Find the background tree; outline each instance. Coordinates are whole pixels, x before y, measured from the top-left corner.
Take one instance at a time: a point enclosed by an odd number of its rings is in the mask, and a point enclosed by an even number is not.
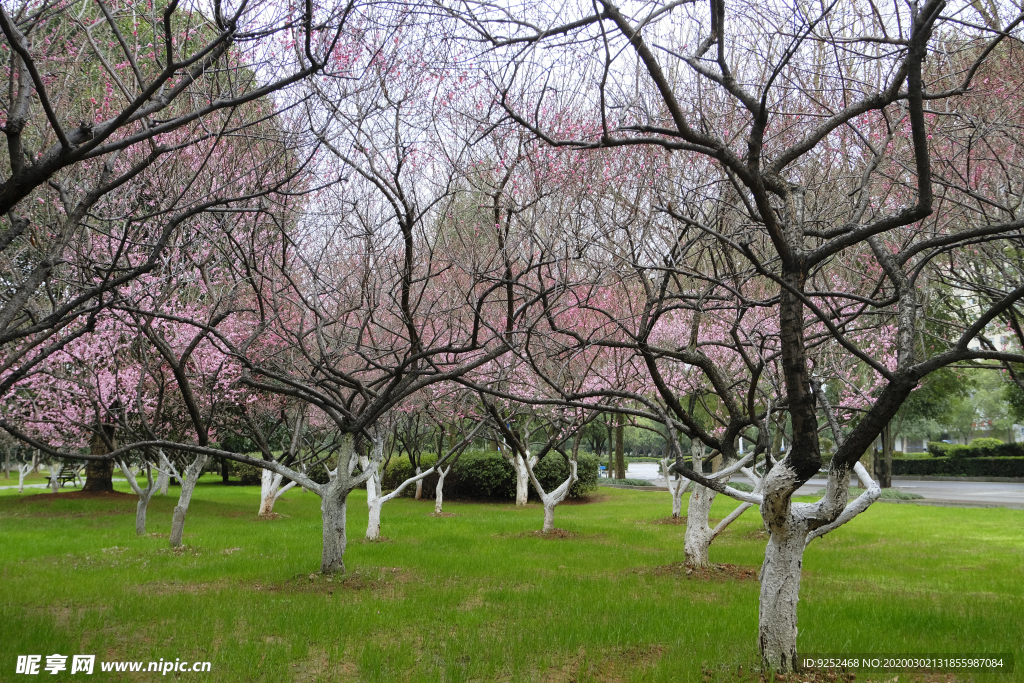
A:
[[[815,8],[715,2],[683,5],[639,4],[621,8],[605,0],[595,5],[515,8],[510,15],[482,4],[452,10],[490,50],[485,69],[495,91],[496,120],[513,121],[553,147],[584,149],[647,147],[679,160],[638,219],[618,220],[617,246],[647,226],[674,225],[649,242],[651,252],[629,262],[664,275],[637,277],[634,287],[660,309],[630,336],[670,414],[686,435],[733,457],[734,439],[743,432],[765,449],[766,417],[756,399],[783,407],[788,422],[788,448],[765,475],[763,496],[753,496],[771,533],[761,574],[759,643],[765,667],[786,670],[796,667],[796,618],[801,560],[806,543],[865,508],[871,492],[847,504],[850,474],[863,478],[859,460],[886,427],[920,380],[941,367],[970,360],[1019,362],[1020,354],[969,345],[991,321],[1019,305],[1024,289],[1008,280],[975,308],[960,330],[948,330],[940,351],[928,354],[918,343],[927,276],[943,258],[962,258],[976,242],[1001,243],[1017,238],[1022,224],[991,179],[968,170],[985,154],[977,144],[987,130],[964,131],[958,123],[977,103],[970,91],[980,68],[1024,17],[1008,7],[998,30],[962,27],[959,16],[977,10],[936,0],[884,10],[868,3],[837,3]],[[820,469],[819,413],[826,405],[813,366],[815,347],[832,339],[879,377],[872,403],[844,438],[835,411],[827,411],[837,439],[825,497],[815,504],[793,503],[792,494]],[[715,356],[682,336],[654,342],[654,317],[670,318],[674,307],[703,312],[709,305],[738,322],[727,348],[747,368],[742,392]],[[667,357],[699,369],[727,409],[721,435],[700,429],[656,366]],[[886,350],[857,339],[857,331],[890,324],[894,335]],[[590,126],[551,125],[549,111],[591,113]],[[674,468],[712,489],[745,499],[678,462]],[[779,394],[760,382],[768,362],[778,364]],[[955,44],[935,38],[947,29],[963,37]],[[565,327],[561,331],[589,344],[592,336]],[[657,282],[674,300],[653,295]],[[750,322],[759,311],[761,330],[751,331]],[[690,280],[681,287],[672,281],[676,272]]]

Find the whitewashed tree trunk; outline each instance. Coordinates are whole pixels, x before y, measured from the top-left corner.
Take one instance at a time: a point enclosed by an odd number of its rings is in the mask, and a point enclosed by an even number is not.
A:
[[[133,471],[123,460],[119,460],[118,464],[133,491],[140,497],[137,503],[136,526],[136,533],[138,537],[146,534],[146,515],[149,503],[154,493],[158,490],[159,478],[155,483],[152,476],[152,465],[148,462],[144,463],[147,477],[147,486],[144,490],[139,484]]]
[[[161,468],[157,473],[156,488],[161,495],[167,495],[171,477],[170,473],[165,469]]]
[[[261,496],[258,517],[269,517],[273,512],[273,508],[278,496],[278,491],[284,476],[267,469],[263,469],[261,473]]]
[[[378,540],[380,537],[380,528],[381,510],[384,504],[400,495],[403,490],[411,484],[420,482],[436,470],[436,465],[404,481],[395,489],[387,495],[380,495],[379,488],[373,501],[369,505],[369,517],[366,535],[366,540]]]
[[[437,470],[438,474],[438,481],[435,488],[435,514],[441,515],[443,508],[443,488],[445,478],[452,468],[450,464],[447,468],[442,468]]]
[[[422,478],[416,482],[415,496],[415,500],[421,500],[422,498],[423,482]],[[419,465],[415,469],[415,474],[418,475],[422,473],[422,469]]]
[[[524,461],[526,465],[528,475],[534,487],[541,499],[544,510],[544,519],[542,533],[548,533],[554,530],[554,518],[555,508],[566,498],[571,487],[578,479],[578,469],[575,457],[569,460],[570,473],[568,478],[554,490],[550,493],[546,493],[532,469],[539,458],[528,453]]]
[[[172,520],[172,528],[169,542],[171,547],[181,547],[183,532],[186,517],[192,494],[203,468],[208,460],[208,455],[197,455],[193,461],[185,470],[178,503],[174,509]]]
[[[59,463],[50,463],[49,467],[50,471],[50,487],[52,493],[58,493],[60,488],[59,483],[59,477],[63,469],[63,465]]]
[[[261,497],[258,518],[269,518],[273,513],[273,509],[276,502],[286,491],[297,485],[294,479],[282,488],[281,484],[284,478],[282,473],[263,468],[261,472]],[[305,423],[305,417],[304,412],[300,411],[295,415],[295,421],[292,426],[292,432],[288,450],[284,452],[282,457],[297,458],[300,448],[301,440]],[[325,466],[328,474],[330,480],[330,469]],[[305,470],[302,465],[303,473]]]
[[[697,484],[694,488],[689,500],[686,528],[684,538],[684,553],[685,563],[689,566],[701,568],[710,566],[709,549],[713,536],[713,531],[709,524],[709,514],[716,492],[702,485]]]
[[[689,500],[686,529],[684,536],[684,560],[687,565],[702,568],[710,565],[709,552],[712,531],[709,525],[709,514],[716,492],[700,484],[695,484]],[[691,444],[692,469],[699,474],[703,474],[704,446],[698,439],[692,439]]]
[[[850,473],[835,467],[830,472],[825,495],[816,503],[793,503],[790,498],[798,487],[797,475],[780,461],[764,478],[762,484],[765,491],[761,508],[762,516],[770,536],[760,576],[761,588],[759,611],[759,644],[763,667],[781,672],[793,671],[797,666],[797,611],[803,552],[810,541],[837,528],[865,510],[880,494],[879,484],[872,480],[861,463],[855,464],[854,471],[867,490],[847,505]]]
[[[516,476],[516,506],[527,506],[530,481],[530,469],[535,466],[538,460],[536,456],[527,455],[526,460],[519,453],[506,457],[512,465]]]
[[[158,479],[158,488],[160,495],[167,495],[170,483],[172,479],[178,479],[179,485],[182,484],[182,479],[173,463],[166,455],[162,449],[159,452],[160,466],[158,470],[159,474]]]
[[[672,518],[676,519],[680,518],[682,511],[682,497],[686,490],[690,488],[691,481],[677,474],[675,480],[672,479],[672,474],[667,470],[672,461],[669,457],[661,459],[661,466],[662,474],[666,481],[672,500]]]
[[[782,672],[791,671],[797,669],[797,608],[802,567],[802,558],[807,530],[806,523],[791,515],[773,524],[760,575],[761,586],[759,612],[759,646],[764,667]]]
[[[709,548],[714,539],[730,524],[751,506],[751,502],[745,501],[713,528],[710,525],[710,510],[717,494],[715,490],[694,482],[688,508],[686,530],[684,536],[684,561],[689,566],[704,568],[710,566]],[[755,492],[759,491],[760,482],[751,470],[742,467],[753,457],[752,453],[729,466],[721,468],[716,474],[706,475],[708,479],[726,482],[738,470],[742,469],[755,484]],[[692,466],[695,472],[703,475],[704,445],[695,439],[692,443]]]
[[[368,506],[372,506],[376,500],[381,494],[381,476],[377,467],[374,467],[372,472],[366,482],[367,498],[367,502]],[[366,456],[359,456],[359,462],[361,469],[365,472],[370,471],[370,467],[371,459]],[[375,444],[374,462],[380,463],[382,459],[382,445],[380,445],[380,453],[376,452],[378,448]],[[377,456],[380,456],[378,460]]]
[[[23,493],[24,489],[24,481],[26,476],[31,472],[32,468],[32,463],[22,463],[18,465],[19,481],[19,493]]]
[[[380,527],[381,509],[383,505],[383,497],[377,497],[369,507],[368,522],[365,538],[368,540],[378,540],[380,537]]]

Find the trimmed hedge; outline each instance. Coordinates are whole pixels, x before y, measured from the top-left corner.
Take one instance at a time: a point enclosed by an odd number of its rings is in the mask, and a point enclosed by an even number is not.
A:
[[[483,500],[514,500],[516,483],[512,465],[497,452],[489,451],[464,452],[445,479],[444,499]],[[588,454],[578,454],[578,480],[569,490],[569,498],[580,498],[597,489],[598,473],[598,459]],[[556,453],[552,453],[539,462],[533,470],[546,491],[554,489],[568,477],[568,467],[564,459]],[[386,492],[394,489],[413,474],[408,457],[397,457],[390,462],[382,479],[382,489]],[[438,478],[434,472],[423,480],[424,497],[433,498]],[[423,457],[423,467],[429,469],[436,457],[429,455]],[[410,497],[414,495],[416,485],[410,485],[402,494]],[[536,493],[531,482],[529,489],[531,499],[537,499]]]
[[[998,477],[1024,477],[1024,457],[953,457],[936,457],[928,459],[892,459],[892,475],[947,476]]]
[[[928,452],[935,457],[973,458],[1016,457],[1024,457],[1024,444],[1014,443],[1002,443],[995,439],[977,439],[968,445],[961,445],[933,442],[928,442]]]
[[[261,485],[262,469],[254,465],[229,460],[229,475],[237,480],[242,485]],[[313,481],[319,484],[324,484],[328,483],[329,479],[326,469],[323,465],[318,465],[307,474]],[[285,478],[282,482],[282,486],[290,482],[290,479]],[[259,457],[259,453],[251,453],[250,457]]]
[[[235,478],[243,485],[261,485],[262,468],[247,464],[234,461],[228,461],[229,465],[229,476]]]

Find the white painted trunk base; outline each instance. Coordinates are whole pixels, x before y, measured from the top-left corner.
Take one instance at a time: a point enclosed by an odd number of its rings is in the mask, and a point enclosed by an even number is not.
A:
[[[423,479],[435,471],[435,467],[431,467],[402,482],[396,489],[386,495],[381,494],[379,473],[374,475],[368,482],[368,506],[369,510],[366,540],[376,540],[380,539],[381,517],[381,510],[384,504],[400,495],[405,488],[412,484],[421,484]]]
[[[682,498],[684,493],[690,486],[690,480],[678,475],[672,475],[668,469],[672,462],[672,459],[666,457],[661,460],[661,466],[662,476],[666,481],[672,500],[672,518],[677,519],[681,517],[682,511]]]
[[[287,491],[297,485],[293,480],[283,487],[280,487],[284,477],[283,474],[275,473],[267,469],[263,469],[261,475],[261,496],[258,517],[270,517],[273,513],[274,506],[277,500]]]
[[[570,471],[569,477],[550,493],[546,493],[532,469],[538,460],[535,456],[527,456],[526,465],[529,477],[541,499],[544,511],[544,519],[542,529],[542,533],[548,533],[554,530],[554,515],[556,506],[565,500],[571,487],[578,479],[578,473],[577,460],[569,459]]]
[[[24,493],[24,481],[26,476],[31,470],[31,464],[24,464],[19,466],[18,470],[19,476],[19,493]]]
[[[181,547],[185,521],[192,494],[198,479],[208,459],[207,455],[198,455],[185,470],[178,503],[174,509],[172,519],[172,528],[169,543],[171,547]]]
[[[438,470],[438,481],[435,488],[435,508],[434,513],[440,515],[443,511],[443,492],[444,480],[446,476],[451,469],[451,465],[446,469]]]
[[[59,483],[59,477],[64,467],[60,464],[50,464],[50,487],[52,493],[58,493],[60,488]]]
[[[369,506],[368,522],[366,536],[366,540],[378,540],[380,537],[380,527],[381,511],[383,504],[383,499],[379,497]]]
[[[785,523],[775,525],[768,542],[760,576],[761,583],[759,613],[759,648],[761,652],[763,666],[783,673],[797,668],[797,607],[802,566],[802,559],[806,534],[806,526],[792,518]]]
[[[158,472],[156,488],[160,495],[167,495],[171,477],[169,472],[162,469]]]
[[[799,483],[794,473],[780,462],[763,479],[764,492],[761,510],[766,528],[770,534],[760,575],[759,632],[758,640],[764,668],[784,673],[797,669],[797,612],[803,553],[810,541],[837,528],[865,510],[880,494],[879,483],[872,481],[863,465],[857,462],[853,470],[867,490],[847,505],[850,474],[834,470],[830,473],[825,495],[816,503],[792,503],[791,498]]]
[[[521,455],[516,454],[512,459],[512,463],[516,476],[516,506],[526,506],[528,501],[528,489],[530,482],[530,473],[529,469],[538,462],[534,456],[527,456],[532,462],[526,463]]]
[[[684,538],[684,556],[686,565],[701,568],[710,566],[709,553],[709,547],[714,537],[713,531],[709,524],[709,515],[712,504],[716,496],[716,492],[701,485],[695,485],[689,500],[686,527]]]

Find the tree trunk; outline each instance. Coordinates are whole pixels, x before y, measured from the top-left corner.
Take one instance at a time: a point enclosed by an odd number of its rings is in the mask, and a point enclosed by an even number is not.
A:
[[[883,429],[882,436],[882,456],[879,463],[879,467],[875,471],[877,480],[881,488],[891,488],[891,483],[892,461],[894,446],[894,433],[890,423]]]
[[[222,484],[227,485],[229,482],[229,473],[230,473],[228,460],[225,458],[221,458],[221,468]]]
[[[452,468],[449,466],[447,470],[438,469],[438,481],[435,490],[435,514],[440,515],[443,510],[443,490],[444,480],[448,472]]]
[[[358,458],[354,449],[354,438],[346,434],[340,444],[338,460],[334,475],[326,486],[322,486],[317,492],[321,497],[323,551],[322,552],[321,573],[342,573],[346,571],[344,559],[347,543],[346,524],[347,498],[353,488],[358,485],[357,478],[352,476],[356,462],[363,462],[363,458]],[[373,488],[371,482],[367,481],[368,495]],[[368,459],[362,467],[368,466]]]
[[[661,460],[661,469],[672,499],[672,518],[677,519],[681,517],[682,505],[682,496],[689,486],[690,481],[677,474],[674,482],[668,470],[671,462],[670,458],[666,457]]]
[[[381,511],[383,503],[383,498],[379,496],[369,505],[369,512],[366,536],[366,540],[378,540],[380,537]]]
[[[29,473],[31,469],[31,464],[26,463],[19,466],[19,493],[23,493],[24,489],[24,482],[25,476]]]
[[[516,476],[516,506],[526,506],[528,501],[529,485],[529,472],[522,456],[518,454],[512,456],[511,460]],[[531,462],[531,465],[535,463]]]
[[[86,481],[81,491],[108,492],[113,492],[112,478],[114,466],[112,460],[104,460],[100,461],[90,460],[86,466]],[[111,452],[102,438],[98,434],[93,436],[90,445],[90,454],[95,455],[105,455]],[[107,437],[113,439],[113,429],[105,426],[103,430],[108,430]]]
[[[181,547],[183,532],[186,516],[192,495],[198,479],[207,461],[208,456],[200,455],[185,469],[178,503],[173,512],[170,542],[170,547]]]
[[[544,510],[544,519],[542,533],[548,533],[554,529],[554,514],[556,506],[566,498],[571,487],[578,479],[578,466],[574,451],[574,457],[569,460],[569,477],[550,493],[546,493],[533,471],[533,467],[538,461],[537,456],[528,456],[528,472],[530,479],[542,502]]]
[[[163,469],[158,471],[156,489],[162,495],[167,495],[171,478],[170,473]]]
[[[684,539],[684,556],[686,565],[701,568],[710,566],[709,553],[709,547],[713,538],[713,534],[709,524],[709,513],[717,492],[699,484],[695,484],[689,500],[687,521]]]
[[[323,545],[321,567],[321,573],[345,573],[344,556],[347,542],[346,533],[346,511],[348,490],[338,490],[332,481],[322,499],[321,505],[323,525]]]
[[[554,514],[557,503],[553,502],[546,502],[544,504],[544,518],[542,532],[544,533],[548,533],[554,530]]]
[[[263,469],[261,475],[261,499],[258,517],[269,517],[273,512],[274,505],[277,499],[281,483],[283,480],[283,475],[275,473],[267,469]]]
[[[126,461],[122,459],[118,463],[129,485],[138,497],[136,516],[136,536],[143,536],[146,532],[146,514],[150,500],[158,488],[159,480],[155,483],[152,476],[152,464],[148,461],[144,461],[147,485],[144,490],[139,484],[136,475]]]
[[[60,463],[50,464],[50,484],[51,492],[55,494],[59,492],[60,485],[59,478],[64,466]]]
[[[615,428],[615,452],[616,478],[623,479],[626,477],[626,468],[624,454],[624,424],[625,420],[624,416],[620,415],[617,418],[617,424]]]
[[[675,487],[672,491],[672,519],[678,519],[681,517],[682,505],[682,495],[686,487],[683,485],[681,480],[678,480]]]
[[[415,500],[422,500],[423,479],[416,482],[415,495]],[[418,475],[422,473],[422,469],[419,465],[415,469],[415,474]]]
[[[791,518],[784,523],[774,526],[768,542],[760,577],[759,643],[763,667],[785,673],[797,669],[797,608],[802,567],[802,559],[807,531],[804,525]]]
[[[10,480],[10,453],[11,447],[7,445],[5,456],[5,478]]]
[[[155,486],[146,490],[140,496],[137,504],[136,525],[136,532],[137,536],[144,536],[146,533],[146,515],[149,503],[153,494],[157,490]]]

